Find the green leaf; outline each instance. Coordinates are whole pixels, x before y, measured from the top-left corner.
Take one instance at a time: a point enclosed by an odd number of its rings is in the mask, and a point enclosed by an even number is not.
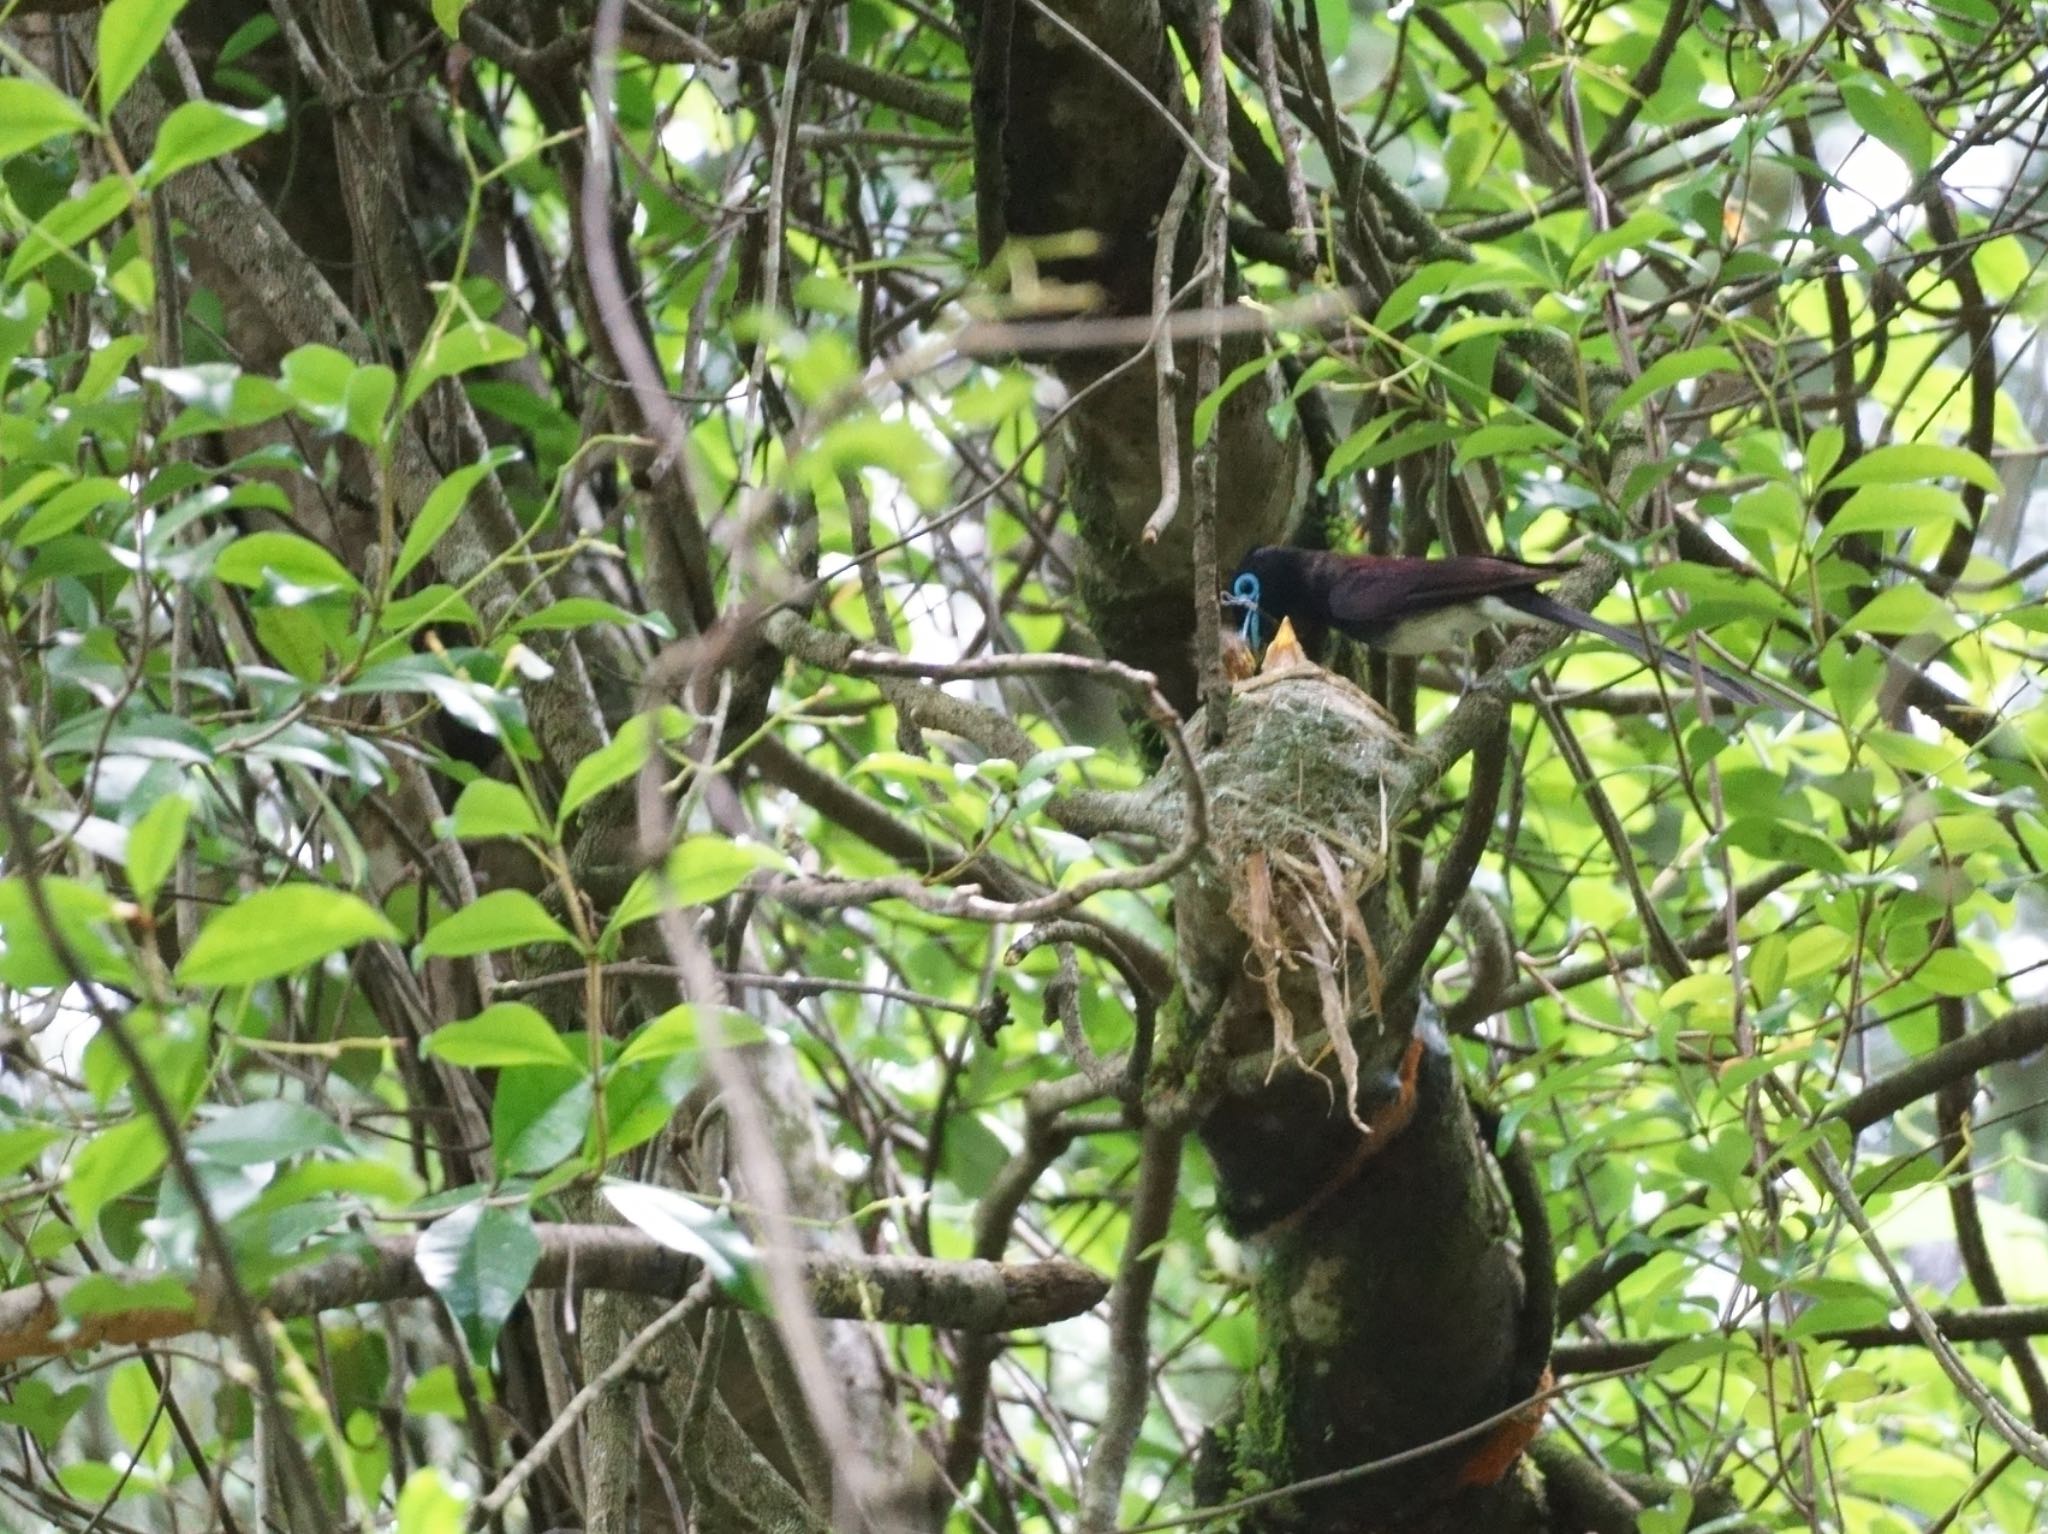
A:
[[[446,36],[452,40],[459,38],[459,25],[461,16],[469,7],[471,0],[432,0],[431,9],[434,19]]]
[[[260,1212],[288,1209],[294,1205],[340,1193],[352,1202],[380,1213],[397,1210],[416,1202],[424,1191],[412,1172],[385,1160],[360,1157],[331,1157],[301,1162],[281,1172],[251,1208]]]
[[[656,1136],[674,1120],[678,1108],[700,1082],[700,1061],[685,1054],[662,1060],[620,1064],[607,1072],[603,1082],[607,1156],[614,1159]],[[586,1157],[595,1156],[595,1129],[586,1138]]]
[[[390,601],[378,617],[379,632],[395,634],[429,623],[443,623],[476,627],[482,622],[470,602],[446,583],[435,583],[410,596]]]
[[[469,1499],[468,1490],[435,1467],[427,1465],[409,1475],[399,1496],[397,1507],[397,1534],[462,1534],[467,1526]],[[409,1399],[406,1410],[414,1410]]]
[[[454,835],[460,840],[470,841],[506,837],[528,837],[544,841],[546,831],[533,807],[518,786],[489,778],[479,778],[466,785],[457,800],[451,818]]]
[[[1842,633],[1869,632],[1900,635],[1924,632],[1942,634],[1953,633],[1958,627],[1955,617],[1941,600],[1923,586],[1916,584],[1904,584],[1886,588],[1856,613],[1843,628]]]
[[[107,1204],[129,1192],[156,1175],[165,1161],[165,1145],[153,1121],[138,1117],[99,1132],[72,1158],[65,1181],[73,1218],[80,1227],[90,1230]]]
[[[132,1359],[115,1367],[107,1383],[105,1402],[109,1423],[137,1461],[146,1466],[161,1455],[170,1430],[161,1408],[161,1395],[146,1365],[139,1359]],[[187,1293],[183,1308],[190,1308],[191,1300]]]
[[[1419,314],[1424,314],[1448,299],[1473,292],[1494,291],[1541,284],[1535,273],[1502,251],[1481,247],[1470,260],[1446,260],[1426,263],[1393,290],[1374,319],[1377,327],[1389,331],[1398,330]]]
[[[582,1148],[593,1111],[593,1082],[585,1072],[558,1066],[521,1066],[502,1069],[492,1104],[492,1144],[503,1172],[526,1174],[548,1170]]]
[[[64,201],[33,226],[9,260],[5,276],[6,283],[13,284],[61,251],[66,251],[97,232],[131,205],[132,189],[122,176],[109,174],[77,197]]]
[[[1347,472],[1371,468],[1455,439],[1461,434],[1458,427],[1446,421],[1426,421],[1413,424],[1387,435],[1384,423],[1393,420],[1393,416],[1381,416],[1347,437],[1332,453],[1319,484],[1325,488]]]
[[[1568,439],[1551,427],[1539,422],[1501,422],[1478,428],[1461,438],[1452,467],[1455,472],[1473,461],[1539,448],[1560,448],[1569,446]]]
[[[495,739],[506,734],[497,711],[513,707],[510,697],[454,671],[446,658],[430,654],[408,655],[371,667],[341,690],[350,693],[426,693],[465,726]]]
[[[2001,482],[1997,472],[1983,457],[1965,448],[1940,443],[1912,442],[1883,445],[1865,452],[1827,483],[1831,488],[1840,489],[1868,485],[1892,485],[1953,477],[1988,491],[1998,491]]]
[[[25,353],[35,342],[50,309],[50,293],[41,283],[28,283],[9,291],[0,291],[0,363],[9,362]]]
[[[1734,820],[1725,830],[1724,839],[1728,845],[1768,861],[1792,864],[1823,872],[1844,873],[1849,866],[1842,851],[1829,839],[1805,828],[1766,818],[1751,817]]]
[[[160,799],[128,829],[125,866],[138,903],[145,907],[152,905],[158,890],[174,866],[182,847],[191,807],[181,795],[171,792]]]
[[[1879,73],[1854,72],[1839,80],[1843,103],[1853,121],[1868,134],[1900,156],[1918,177],[1926,175],[1932,164],[1935,138],[1933,127],[1920,103],[1889,78]]]
[[[291,399],[274,380],[247,374],[231,363],[197,363],[175,368],[144,367],[142,376],[191,408],[166,435],[176,438],[226,427],[251,426],[274,418],[291,408]]]
[[[1931,953],[1913,975],[1913,980],[1926,989],[1940,995],[1960,997],[1975,996],[1992,990],[1998,981],[1990,966],[1973,953],[1961,948],[1943,948]]]
[[[11,1122],[0,1120],[7,1127],[0,1127],[0,1177],[10,1177],[35,1161],[50,1144],[64,1133],[52,1125],[30,1122]]]
[[[287,354],[280,366],[279,386],[304,415],[329,432],[348,435],[373,447],[381,443],[385,417],[396,382],[394,373],[382,364],[360,364],[332,347],[310,343]]]
[[[515,1001],[495,1004],[473,1018],[444,1025],[422,1040],[421,1054],[469,1069],[497,1068],[526,1065],[556,1065],[582,1071],[585,1066],[560,1035],[535,1008]]]
[[[277,531],[261,531],[238,538],[218,555],[214,569],[215,576],[226,583],[254,589],[267,589],[282,605],[296,605],[316,594],[337,591],[360,594],[360,584],[352,573],[324,548],[301,535]]]
[[[758,844],[736,842],[716,835],[700,835],[688,839],[672,851],[663,870],[646,870],[636,878],[608,921],[599,945],[603,948],[615,934],[666,909],[678,909],[723,898],[759,869],[782,865],[781,855]]]
[[[650,757],[657,725],[661,740],[673,740],[688,732],[691,724],[689,717],[673,707],[664,707],[652,715],[645,713],[633,715],[619,729],[613,740],[579,762],[569,776],[556,817],[557,828],[567,824],[571,815],[596,796],[637,774]]]
[[[175,18],[184,7],[186,0],[109,0],[101,13],[97,34],[100,109],[103,119],[110,119],[114,108],[163,42]]]
[[[482,895],[477,901],[445,917],[430,930],[418,948],[424,957],[462,957],[537,943],[556,943],[575,947],[575,939],[531,894],[511,888]]]
[[[453,471],[430,493],[411,522],[392,571],[391,583],[394,587],[429,555],[467,504],[468,498],[483,478],[508,463],[518,461],[521,453],[510,447],[494,447],[479,462]]]
[[[1667,213],[1653,208],[1635,214],[1617,227],[1592,235],[1572,258],[1568,275],[1574,282],[1590,272],[1600,261],[1621,253],[1641,251],[1653,241],[1677,231],[1679,227]]]
[[[271,888],[239,899],[209,921],[179,967],[179,979],[187,985],[216,986],[247,984],[275,978],[310,965],[334,953],[368,940],[398,941],[399,933],[383,915],[354,895],[304,882]]]
[[[53,494],[31,513],[11,541],[22,547],[31,547],[72,530],[101,508],[127,500],[130,492],[116,480],[102,476],[91,476],[71,484]]]
[[[240,110],[207,100],[189,101],[175,108],[163,122],[151,154],[140,175],[144,188],[153,188],[184,169],[231,152],[282,126],[285,118],[283,103],[274,97],[258,110]]]
[[[591,597],[568,597],[553,602],[511,625],[511,633],[581,629],[602,623],[630,626],[642,625],[645,619],[614,603]]]
[[[441,379],[481,367],[512,361],[526,355],[526,343],[495,325],[472,321],[455,324],[435,338],[419,357],[407,379],[400,408],[409,409],[429,387]]]
[[[93,120],[68,96],[39,80],[19,77],[0,79],[0,160],[8,159],[53,137],[90,128]]]
[[[108,937],[107,930],[115,915],[114,903],[106,891],[60,876],[45,875],[38,881],[42,901],[65,951],[93,978],[131,986],[134,978],[126,957]],[[0,983],[26,990],[68,985],[74,977],[45,931],[42,915],[23,880],[17,876],[0,880]]]
[[[645,1023],[631,1035],[615,1062],[621,1066],[696,1052],[701,1048],[701,1008],[686,1002]],[[714,1009],[722,1044],[730,1048],[765,1041],[774,1035],[754,1018],[736,1008],[718,1007]]]
[[[330,1118],[304,1103],[274,1098],[234,1107],[205,1121],[186,1138],[194,1158],[222,1166],[240,1167],[278,1163],[318,1150],[349,1151],[348,1141]]]
[[[498,1333],[523,1294],[541,1255],[541,1245],[526,1210],[472,1203],[429,1225],[418,1237],[413,1262],[429,1288],[439,1294],[461,1326],[477,1360],[487,1360]]]
[[[349,380],[344,392],[343,406],[344,428],[349,436],[374,449],[381,446],[385,438],[388,413],[397,387],[397,376],[390,367],[380,364],[370,364],[358,368]]]
[[[755,1310],[765,1310],[765,1296],[761,1285],[758,1256],[750,1241],[731,1216],[678,1192],[639,1183],[607,1179],[601,1187],[605,1198],[621,1216],[664,1247],[700,1259],[718,1287]]]
[[[1628,414],[1651,395],[1673,387],[1681,382],[1718,373],[1742,371],[1741,360],[1727,347],[1707,346],[1665,355],[1646,367],[1638,378],[1618,395],[1603,413],[1602,422],[1613,421]]]
[[[71,1420],[94,1397],[91,1388],[81,1382],[60,1392],[48,1382],[33,1376],[25,1376],[10,1386],[10,1400],[0,1401],[0,1422],[26,1430],[45,1448],[52,1448]]]
[[[1854,492],[1816,540],[1815,550],[1825,549],[1841,538],[1859,534],[1892,532],[1943,525],[1956,526],[1966,522],[1965,508],[1955,492],[1933,486],[1913,484],[1872,485]]]
[[[1248,381],[1263,374],[1275,365],[1276,358],[1263,352],[1235,367],[1209,396],[1198,402],[1192,416],[1192,442],[1198,448],[1209,439],[1216,417],[1225,403]]]

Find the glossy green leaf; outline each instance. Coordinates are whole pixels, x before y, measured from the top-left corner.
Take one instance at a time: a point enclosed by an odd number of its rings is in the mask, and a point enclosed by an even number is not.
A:
[[[385,917],[353,894],[304,883],[283,885],[238,898],[208,921],[179,968],[179,979],[187,985],[214,986],[246,984],[281,977],[367,940],[398,941],[399,933]]]
[[[0,879],[0,983],[25,989],[60,987],[72,983],[74,963],[90,978],[127,986],[134,983],[133,969],[112,936],[117,913],[113,900],[104,890],[60,876],[44,875],[37,882],[35,896],[20,875]],[[54,939],[45,924],[45,916],[55,928]]]
[[[558,943],[574,947],[575,939],[532,895],[510,888],[485,894],[473,903],[449,914],[432,927],[418,948],[422,957],[462,957],[540,943]]]
[[[550,1169],[582,1149],[594,1111],[593,1080],[580,1068],[557,1066],[519,1066],[502,1069],[492,1104],[492,1143],[501,1168],[509,1174],[529,1174]]]
[[[1733,350],[1719,346],[1704,346],[1666,355],[1653,362],[1609,404],[1602,416],[1603,422],[1624,418],[1652,395],[1672,388],[1680,383],[1715,374],[1742,371],[1741,361]]]
[[[519,1002],[500,1002],[473,1018],[443,1025],[422,1041],[421,1054],[469,1069],[497,1068],[522,1065],[558,1065],[581,1071],[585,1065],[551,1024],[534,1008]]]
[[[1902,584],[1885,589],[1858,611],[1845,627],[1845,633],[1867,632],[1884,634],[1945,633],[1955,632],[1958,623],[1947,605],[1920,584]]]
[[[757,871],[782,865],[781,855],[757,844],[736,842],[722,837],[707,835],[688,838],[670,853],[663,870],[647,870],[637,876],[606,925],[605,939],[666,909],[677,909],[725,898]]]
[[[408,1477],[397,1500],[397,1534],[462,1534],[466,1529],[470,1499],[466,1488],[433,1465],[414,1470]]]
[[[515,633],[580,629],[600,624],[639,626],[647,620],[614,603],[587,597],[570,597],[558,600],[517,621],[511,627]]]
[[[1910,529],[1959,526],[1967,520],[1961,499],[1953,492],[1934,486],[1915,484],[1870,485],[1853,493],[1816,541],[1816,547],[1825,548],[1841,538],[1859,534],[1895,532]]]
[[[4,279],[9,285],[17,282],[60,252],[67,251],[93,235],[130,207],[133,193],[129,183],[118,175],[106,175],[80,195],[54,208],[23,237],[8,262]]]
[[[245,535],[228,546],[215,561],[215,577],[230,584],[269,591],[287,605],[324,592],[360,593],[361,587],[353,574],[325,549],[300,535],[278,531],[261,531]]]
[[[756,1310],[766,1309],[758,1256],[748,1237],[729,1215],[678,1192],[640,1183],[609,1179],[601,1186],[605,1198],[622,1217],[664,1247],[701,1260],[717,1286]]]
[[[453,471],[430,493],[411,522],[392,571],[391,583],[394,587],[429,556],[466,505],[471,494],[485,477],[504,465],[520,460],[517,449],[501,447],[489,450],[479,462]]]
[[[172,870],[181,851],[191,807],[181,795],[174,793],[163,796],[128,829],[125,865],[139,905],[151,906],[159,889]]]
[[[194,1158],[216,1165],[238,1167],[281,1162],[321,1149],[347,1153],[350,1144],[327,1114],[305,1103],[280,1098],[242,1104],[207,1119],[188,1134],[186,1144]]]
[[[558,826],[564,826],[578,809],[601,793],[633,777],[649,759],[657,737],[663,741],[675,740],[687,733],[692,721],[679,710],[668,705],[652,714],[638,713],[622,724],[612,741],[579,762],[569,776],[556,817]]]
[[[1965,448],[1928,442],[1886,444],[1866,451],[1828,482],[1831,489],[1841,489],[1869,485],[1895,485],[1953,477],[1988,491],[1998,491],[2001,482],[1996,470],[1979,455]]]
[[[0,159],[9,158],[59,135],[80,132],[93,126],[90,117],[69,97],[40,80],[24,77],[0,78]]]
[[[1917,984],[1940,995],[1970,997],[1992,991],[1998,980],[1989,965],[1967,949],[1950,947],[1936,950],[1928,955],[1912,976]]]
[[[479,778],[466,785],[458,798],[451,817],[452,828],[457,838],[466,841],[508,837],[529,837],[539,841],[545,838],[546,830],[524,793],[515,785],[488,778]]]
[[[97,33],[98,91],[102,117],[110,117],[115,107],[162,44],[174,20],[183,9],[187,0],[108,0],[100,15]]]
[[[73,530],[103,507],[122,503],[128,499],[129,491],[116,480],[103,476],[90,476],[67,485],[52,494],[33,510],[10,540],[21,547],[30,547]]]
[[[700,1051],[704,1044],[703,1009],[687,1002],[670,1009],[634,1031],[616,1060],[620,1066]],[[715,1008],[715,1023],[721,1045],[731,1047],[762,1042],[773,1036],[753,1017],[733,1007]]]
[[[172,110],[160,129],[150,158],[141,171],[142,185],[154,188],[180,171],[236,150],[285,124],[283,103],[274,97],[259,110],[241,110],[207,100],[189,101]]]
[[[154,1123],[146,1118],[134,1118],[98,1132],[71,1158],[64,1183],[74,1219],[83,1229],[91,1230],[108,1203],[130,1192],[155,1176],[165,1162],[165,1144]]]
[[[1843,105],[1857,125],[1902,158],[1916,176],[1924,176],[1932,166],[1935,133],[1924,109],[1909,93],[1881,72],[1857,71],[1840,80]]]
[[[414,1263],[424,1281],[447,1305],[461,1327],[476,1359],[488,1359],[497,1335],[523,1294],[541,1255],[541,1244],[526,1210],[473,1203],[439,1219],[422,1231],[415,1246]]]
[[[420,357],[406,379],[401,408],[408,409],[437,381],[481,367],[517,360],[526,354],[526,343],[497,326],[481,322],[461,322],[442,332]]]

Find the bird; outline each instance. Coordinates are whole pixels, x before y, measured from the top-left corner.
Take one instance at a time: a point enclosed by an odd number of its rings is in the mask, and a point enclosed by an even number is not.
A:
[[[1223,601],[1242,614],[1242,636],[1257,654],[1284,618],[1291,620],[1307,651],[1315,656],[1331,630],[1392,655],[1421,655],[1459,646],[1490,626],[1542,622],[1596,634],[1640,658],[1690,680],[1696,672],[1691,658],[1570,606],[1536,588],[1576,567],[1570,564],[1537,565],[1495,555],[1428,557],[1353,555],[1268,545],[1251,550],[1239,565]],[[1702,664],[1697,671],[1707,688],[1729,701],[1747,706],[1764,703],[1764,695],[1745,682]]]

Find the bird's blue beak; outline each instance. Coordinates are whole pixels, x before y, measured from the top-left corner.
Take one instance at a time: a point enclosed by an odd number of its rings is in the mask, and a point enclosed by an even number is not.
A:
[[[1241,636],[1256,655],[1262,648],[1262,621],[1260,607],[1262,591],[1260,577],[1250,572],[1238,574],[1232,584],[1226,605],[1242,608]]]

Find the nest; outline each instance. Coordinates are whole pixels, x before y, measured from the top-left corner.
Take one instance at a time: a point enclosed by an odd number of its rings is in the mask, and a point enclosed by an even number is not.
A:
[[[1236,685],[1226,743],[1202,755],[1198,764],[1209,795],[1210,845],[1180,890],[1177,909],[1183,969],[1209,994],[1242,999],[1225,1013],[1254,1009],[1269,1019],[1273,1068],[1288,1059],[1310,1069],[1320,1062],[1301,1061],[1296,1040],[1320,1027],[1337,1059],[1354,1121],[1360,1068],[1349,1025],[1361,1002],[1379,1011],[1380,958],[1360,906],[1382,879],[1392,855],[1392,825],[1383,779],[1410,747],[1370,697],[1340,677],[1301,662],[1266,673]],[[1253,1044],[1238,1027],[1233,1052]]]

